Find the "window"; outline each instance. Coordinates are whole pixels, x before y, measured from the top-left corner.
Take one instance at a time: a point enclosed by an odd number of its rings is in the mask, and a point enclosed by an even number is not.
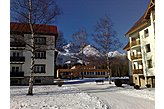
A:
[[[146,52],[151,52],[150,45],[151,44],[147,44],[146,47]]]
[[[144,30],[145,37],[148,37],[149,36],[149,32],[147,28],[146,30]]]
[[[18,84],[19,82],[19,80],[15,79],[14,80],[10,80],[10,83],[13,84]]]
[[[152,68],[153,67],[152,64],[152,60],[150,59],[151,60],[147,60],[147,64],[148,68]]]
[[[12,72],[19,72],[19,67],[12,67]]]
[[[35,37],[34,42],[36,44],[41,45],[45,45],[46,43],[46,37]]]
[[[45,70],[45,65],[41,64],[40,65],[38,64],[39,65],[34,65],[34,73],[46,73]]]
[[[35,79],[35,83],[41,83],[41,79]]]
[[[13,52],[13,57],[19,57],[20,53],[19,55],[19,52]]]
[[[33,54],[35,55],[35,59],[46,59],[46,51],[37,51]]]

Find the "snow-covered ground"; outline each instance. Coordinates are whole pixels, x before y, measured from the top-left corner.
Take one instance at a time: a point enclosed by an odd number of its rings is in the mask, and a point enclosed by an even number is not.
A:
[[[109,84],[106,80],[103,85],[100,83],[96,84],[93,79],[86,79],[82,80],[66,80],[65,82],[66,84],[61,87],[55,86],[57,85],[39,86],[34,86],[34,95],[32,96],[26,96],[27,90],[28,90],[28,86],[11,86],[10,89],[10,105],[11,109],[154,109],[155,105],[155,92],[154,88],[143,88],[139,90],[134,89],[132,86],[124,85],[122,86],[124,87],[117,87],[113,84],[115,83]]]
[[[28,88],[27,86],[11,86],[10,91],[10,108],[13,109],[107,109],[107,106],[100,100],[96,97],[90,96],[86,93],[82,92],[76,88],[75,87],[63,85],[62,87],[59,87],[55,85],[50,85],[48,86],[34,86],[34,95],[32,96],[26,96],[26,95]]]
[[[96,82],[91,82],[80,84],[72,84],[73,86],[78,88],[82,91],[87,93],[92,96],[95,96],[102,100],[109,108],[114,109],[154,109],[155,107],[155,89],[153,88],[148,88],[150,89],[144,88],[142,88],[139,90],[134,89],[132,86],[127,85],[123,84],[123,87],[116,87],[113,82],[110,85],[108,81],[105,81],[104,84],[99,83],[99,84],[94,83]]]

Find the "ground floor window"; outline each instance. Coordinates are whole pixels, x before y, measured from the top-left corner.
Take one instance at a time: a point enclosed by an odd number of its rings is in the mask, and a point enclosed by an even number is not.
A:
[[[41,79],[35,79],[35,83],[41,83]]]

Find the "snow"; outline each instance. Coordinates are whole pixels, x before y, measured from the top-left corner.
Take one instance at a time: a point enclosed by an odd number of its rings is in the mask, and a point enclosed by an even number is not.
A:
[[[155,89],[153,88],[142,88],[139,90],[134,89],[133,86],[128,86],[130,85],[123,84],[123,87],[116,87],[113,82],[110,85],[108,81],[105,81],[104,84],[97,84],[94,82],[88,82],[81,84],[73,84],[74,87],[78,87],[80,90],[89,94],[92,96],[95,96],[102,100],[109,108],[114,109],[154,109],[155,107]]]
[[[113,52],[109,52],[108,55],[110,57],[123,56],[126,54],[124,53],[122,54],[117,51],[111,51]]]
[[[34,95],[32,96],[26,96],[27,90],[28,90],[28,86],[11,86],[10,89],[10,108],[13,109],[154,109],[155,105],[155,89],[153,88],[142,88],[139,90],[134,89],[133,86],[128,86],[130,85],[123,84],[123,87],[116,87],[113,82],[110,85],[108,81],[103,82],[105,83],[103,84],[97,84],[96,85],[95,80],[99,78],[94,78],[90,79],[86,78],[87,79],[68,80],[64,80],[65,84],[61,87],[59,87],[56,85],[52,85],[34,86]]]
[[[13,109],[107,109],[107,106],[100,100],[96,97],[90,96],[86,93],[82,92],[76,88],[74,87],[62,85],[64,86],[60,87],[59,87],[55,85],[51,85],[47,86],[34,86],[34,95],[32,96],[26,96],[27,91],[28,87],[26,86],[11,86],[10,93],[11,93],[10,100],[10,108]]]
[[[90,45],[88,45],[84,47],[83,51],[84,55],[89,56],[99,56],[97,57],[101,56],[101,54],[97,49]],[[80,51],[80,53],[81,53],[81,52]]]

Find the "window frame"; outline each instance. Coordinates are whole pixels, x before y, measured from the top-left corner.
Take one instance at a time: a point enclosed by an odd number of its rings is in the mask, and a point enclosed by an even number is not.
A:
[[[46,73],[46,65],[44,64],[35,64],[34,67],[34,73]]]
[[[148,45],[145,45],[146,51],[147,53],[152,51],[151,50],[150,44],[146,44]]]
[[[153,68],[152,61],[152,59],[148,59],[150,60],[147,60],[147,67],[149,68]]]
[[[20,71],[20,67],[18,66],[12,66],[11,71],[12,72],[19,72]]]
[[[34,54],[35,59],[46,59],[46,51],[35,51]]]
[[[145,38],[149,36],[149,31],[150,30],[146,29],[144,31]]]
[[[37,45],[46,45],[46,37],[34,37],[34,43]]]

